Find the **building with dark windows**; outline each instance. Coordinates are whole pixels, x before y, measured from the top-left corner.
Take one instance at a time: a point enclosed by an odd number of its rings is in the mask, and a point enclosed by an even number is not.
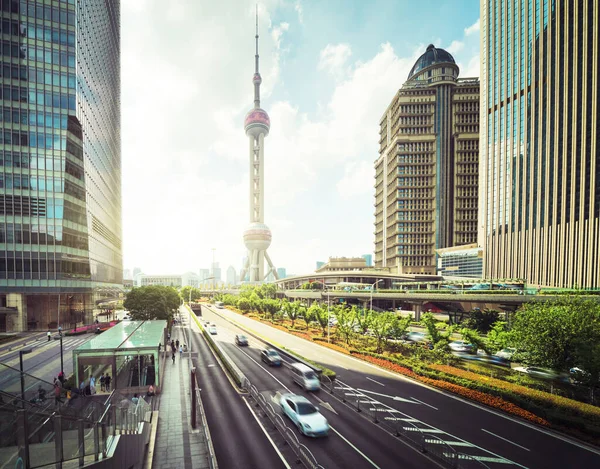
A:
[[[475,243],[474,244],[437,249],[438,259],[438,274],[446,278],[458,277],[463,278],[472,278],[481,279],[483,275],[483,249]]]
[[[528,0],[514,1],[482,0],[481,5],[482,152],[480,178],[479,244],[484,248],[484,273],[487,278],[523,278],[533,285],[562,288],[600,288],[600,117],[599,71],[600,41],[599,31],[600,3],[596,0]]]
[[[61,325],[64,329],[91,322],[95,304],[114,298],[122,291],[120,109],[120,2],[99,0],[24,1],[4,0],[1,5],[0,124],[0,331],[46,330]]]
[[[450,53],[430,45],[411,70],[408,79],[394,97],[380,121],[380,142],[379,156],[375,162],[375,266],[387,268],[400,274],[422,274],[435,275],[437,270],[436,249],[475,243],[477,238],[478,170],[479,146],[479,82],[477,78],[458,79],[459,69]]]

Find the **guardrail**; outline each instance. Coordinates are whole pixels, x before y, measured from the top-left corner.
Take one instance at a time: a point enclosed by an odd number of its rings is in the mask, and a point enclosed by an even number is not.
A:
[[[264,395],[259,393],[256,387],[250,383],[249,379],[245,378],[244,387],[249,390],[250,395],[256,403],[263,411],[279,432],[292,450],[298,459],[306,468],[315,469],[325,469],[318,462],[310,450],[304,444],[300,443],[294,431],[287,426],[280,414],[276,412],[272,405],[268,402]]]
[[[244,375],[234,362],[229,357],[225,351],[221,347],[212,337],[201,324],[196,315],[192,312],[190,308],[186,305],[191,315],[202,332],[203,335],[213,350],[216,352],[220,359],[240,388],[244,389],[243,384],[245,377]]]
[[[357,390],[336,380],[337,390],[332,381],[324,375],[321,379],[322,388],[350,407],[368,417],[374,422],[385,428],[397,437],[401,437],[413,444],[422,452],[432,456],[442,463],[453,469],[490,468],[484,462],[469,455],[458,451],[443,440],[431,433],[424,431],[415,424],[416,420],[405,414],[380,403],[374,400]]]

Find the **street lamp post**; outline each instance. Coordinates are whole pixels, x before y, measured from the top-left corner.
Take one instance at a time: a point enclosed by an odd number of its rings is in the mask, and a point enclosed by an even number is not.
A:
[[[62,332],[59,337],[60,341],[60,350],[61,368],[61,374],[64,376],[63,354],[63,339]]]
[[[327,332],[328,344],[330,341],[330,293],[328,287],[325,283],[318,280],[314,280],[314,282],[320,283],[324,288],[326,292],[327,296],[328,310],[327,308],[328,314],[328,325]]]
[[[375,286],[379,283],[383,281],[383,279],[381,279],[371,284],[370,307],[371,312],[373,309],[373,290]]]
[[[24,354],[28,354],[32,352],[32,349],[25,349],[27,350],[23,350],[19,351],[20,374],[21,390],[22,407],[25,408],[25,386],[24,381],[23,360],[23,356]]]

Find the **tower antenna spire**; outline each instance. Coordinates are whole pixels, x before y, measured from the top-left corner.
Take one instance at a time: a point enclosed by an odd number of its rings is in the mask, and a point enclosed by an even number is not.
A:
[[[258,41],[259,37],[258,30],[258,4],[256,4],[256,31],[255,38],[256,44],[255,65],[255,73],[259,73],[259,62]]]

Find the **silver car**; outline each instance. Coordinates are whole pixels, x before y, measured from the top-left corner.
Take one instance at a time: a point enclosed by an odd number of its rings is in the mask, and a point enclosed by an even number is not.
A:
[[[310,401],[303,396],[296,395],[291,393],[281,395],[280,405],[284,414],[293,422],[302,434],[313,437],[327,436],[329,431],[329,426],[326,419]]]

